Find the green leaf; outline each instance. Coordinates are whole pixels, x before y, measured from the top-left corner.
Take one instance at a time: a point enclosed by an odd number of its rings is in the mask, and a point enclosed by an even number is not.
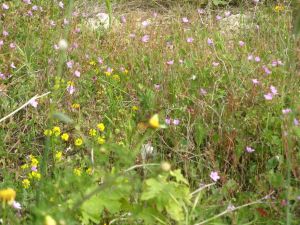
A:
[[[176,202],[174,200],[170,199],[170,200],[166,206],[166,210],[167,212],[170,216],[170,217],[176,221],[183,221],[184,219],[184,215],[182,207]]]
[[[175,177],[177,182],[182,182],[188,185],[189,185],[188,181],[185,179],[181,173],[181,171],[182,170],[178,169],[174,171],[170,171],[170,175],[174,177]]]
[[[146,187],[141,196],[141,200],[148,200],[157,197],[162,191],[165,185],[155,179],[151,178],[147,180],[146,181]]]
[[[74,122],[70,117],[63,113],[59,112],[54,112],[52,116],[53,116],[53,118],[57,119],[65,123],[70,124]]]

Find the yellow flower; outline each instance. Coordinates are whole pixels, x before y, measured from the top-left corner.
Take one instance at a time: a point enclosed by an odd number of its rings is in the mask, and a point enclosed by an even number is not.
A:
[[[69,137],[68,133],[64,133],[61,135],[61,139],[65,141],[68,141]]]
[[[67,86],[74,86],[74,82],[72,81],[68,81],[67,84]]]
[[[41,178],[41,174],[40,173],[36,171],[32,171],[29,175],[29,178],[32,179],[40,180]]]
[[[37,166],[39,162],[35,157],[32,157],[31,160],[31,166],[33,167],[37,167]]]
[[[25,170],[25,169],[29,168],[29,165],[27,164],[23,164],[21,167],[21,169]]]
[[[82,172],[81,168],[74,168],[73,173],[77,176],[81,176]]]
[[[77,146],[81,146],[83,144],[83,140],[81,138],[77,138],[75,141],[75,145]]]
[[[105,129],[105,125],[103,123],[99,123],[97,126],[99,130],[103,132]]]
[[[138,111],[139,107],[138,109],[138,106],[132,106],[132,110],[134,111]]]
[[[128,74],[128,70],[126,69],[122,72],[126,75]]]
[[[74,109],[76,109],[80,108],[80,104],[76,103],[74,103],[74,105],[73,103],[71,107]]]
[[[105,138],[103,137],[98,137],[97,141],[100,145],[105,144]]]
[[[88,167],[90,168],[86,169],[86,173],[90,175],[92,174],[92,168]]]
[[[92,61],[89,62],[90,65],[95,66],[96,66],[96,62],[92,60]]]
[[[15,200],[16,194],[16,192],[11,188],[6,188],[8,189],[4,189],[0,190],[0,200],[1,200],[5,202],[11,203]]]
[[[275,13],[276,12],[284,11],[284,5],[279,5],[275,6],[274,11],[275,9]]]
[[[45,218],[45,220],[44,225],[57,225],[56,221],[49,215],[48,214]]]
[[[44,135],[47,136],[51,136],[52,135],[52,131],[48,129],[47,129],[44,131]]]
[[[90,129],[89,131],[89,135],[92,136],[96,136],[97,131],[94,129]]]
[[[62,157],[62,151],[56,151],[55,155],[55,159],[58,161],[61,161]]]
[[[159,128],[160,126],[159,122],[159,118],[158,114],[155,114],[150,118],[149,123],[150,127],[155,128]]]
[[[110,76],[111,74],[111,72],[106,71],[103,73],[107,76]]]
[[[22,186],[26,189],[30,187],[30,181],[27,179],[23,179],[22,182]]]
[[[114,76],[113,74],[113,79],[119,82],[120,80],[120,79],[119,75],[115,74]]]
[[[61,131],[60,127],[56,126],[55,127],[54,126],[52,130],[55,136],[59,136],[61,132]]]

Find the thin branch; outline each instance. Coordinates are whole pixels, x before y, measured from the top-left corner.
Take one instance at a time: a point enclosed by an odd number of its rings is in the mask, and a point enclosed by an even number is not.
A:
[[[190,194],[192,196],[196,194],[204,189],[214,185],[217,184],[215,182],[213,183],[207,184],[203,186],[202,186]]]
[[[274,191],[272,192],[266,196],[260,199],[253,202],[248,203],[237,207],[235,207],[232,209],[227,209],[224,211],[210,218],[199,223],[193,224],[196,225],[201,225],[213,220],[222,216],[230,212],[236,211],[237,210],[251,205],[264,203],[263,200],[268,199],[274,192]]]
[[[20,107],[11,113],[1,119],[0,118],[0,122],[2,122],[8,118],[12,116],[22,109],[26,107],[28,105],[33,101],[45,96],[51,93],[52,92],[48,92],[46,93],[45,93],[41,95],[36,95],[33,97],[28,101]]]

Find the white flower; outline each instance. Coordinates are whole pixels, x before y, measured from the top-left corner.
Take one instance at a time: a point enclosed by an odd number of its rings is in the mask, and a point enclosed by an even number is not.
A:
[[[58,44],[59,48],[59,49],[64,50],[66,50],[68,48],[68,44],[66,40],[65,39],[61,39]]]

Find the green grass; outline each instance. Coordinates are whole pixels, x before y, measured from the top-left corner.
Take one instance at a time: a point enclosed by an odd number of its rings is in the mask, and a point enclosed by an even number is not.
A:
[[[239,29],[235,32],[222,32],[223,28],[215,18],[218,14],[224,16],[224,9],[207,9],[205,15],[199,15],[193,4],[160,9],[133,9],[133,3],[114,11],[110,1],[106,1],[107,6],[116,19],[125,14],[127,22],[122,24],[112,20],[112,29],[92,31],[87,28],[84,17],[71,15],[75,9],[81,13],[86,10],[65,2],[63,10],[56,4],[44,1],[36,4],[43,7],[43,11],[32,11],[34,16],[26,16],[32,6],[18,1],[9,1],[10,10],[5,11],[1,8],[0,14],[6,13],[1,21],[0,32],[9,31],[9,36],[0,36],[4,43],[0,50],[0,72],[11,77],[0,80],[0,120],[36,95],[52,92],[38,99],[37,109],[29,105],[0,123],[0,190],[12,187],[16,192],[16,201],[22,205],[22,210],[16,210],[4,201],[4,193],[0,191],[0,216],[5,224],[51,224],[51,217],[58,224],[200,224],[286,224],[297,224],[300,216],[299,162],[299,126],[295,126],[295,120],[299,120],[299,74],[297,70],[297,40],[292,31],[292,9],[286,4],[283,11],[275,12],[273,4],[263,5],[243,4],[236,8],[226,8],[234,14],[245,13],[252,17],[244,23],[249,27]],[[69,45],[68,51],[56,50],[53,46],[65,38]],[[159,115],[161,128],[152,128],[148,121],[155,114]],[[263,97],[270,91],[270,86],[275,86],[279,93],[269,101]],[[153,147],[153,153],[144,158],[141,151],[147,143]],[[179,120],[179,125],[166,125],[164,120],[168,117]],[[210,177],[212,171],[217,171],[220,178],[216,183]],[[141,27],[141,22],[150,18],[152,23],[147,27]],[[260,62],[248,60],[250,54],[260,57]],[[76,91],[71,95],[67,90],[71,81]],[[271,65],[273,60],[281,60],[284,64],[275,67]],[[151,36],[148,43],[140,41],[145,34]],[[31,167],[37,159],[37,173],[32,173]],[[266,66],[273,72],[267,76],[262,65]],[[245,152],[246,146],[256,149],[253,153]],[[235,211],[226,211],[229,204],[235,206]],[[61,138],[64,132],[70,136],[67,141]],[[214,41],[213,47],[207,44],[208,37]],[[72,59],[74,63],[70,70],[66,65]],[[107,67],[115,69],[110,75],[106,73]],[[283,115],[282,109],[292,109],[287,115]],[[69,18],[69,25],[63,25],[64,18]],[[8,47],[13,41],[16,45],[15,50]],[[106,126],[104,130],[97,127],[100,122]],[[45,135],[44,130],[52,130],[52,135]],[[260,84],[254,85],[251,79],[258,79]],[[80,77],[73,76],[76,69],[80,72]],[[182,22],[183,17],[190,19],[188,24]],[[55,27],[50,27],[50,19],[56,23]],[[82,144],[78,147],[75,140],[82,140]],[[186,41],[190,37],[194,38],[192,44]],[[245,41],[245,46],[239,46],[239,41]],[[166,63],[171,60],[175,60],[173,66]],[[101,65],[98,61],[98,56],[104,60]],[[30,185],[25,187],[24,182],[30,180]],[[13,61],[17,69],[9,67]],[[82,29],[79,33],[74,32],[76,28]],[[205,90],[207,94],[201,94],[201,89]],[[79,48],[72,48],[76,42]],[[155,10],[159,15],[153,17]]]

